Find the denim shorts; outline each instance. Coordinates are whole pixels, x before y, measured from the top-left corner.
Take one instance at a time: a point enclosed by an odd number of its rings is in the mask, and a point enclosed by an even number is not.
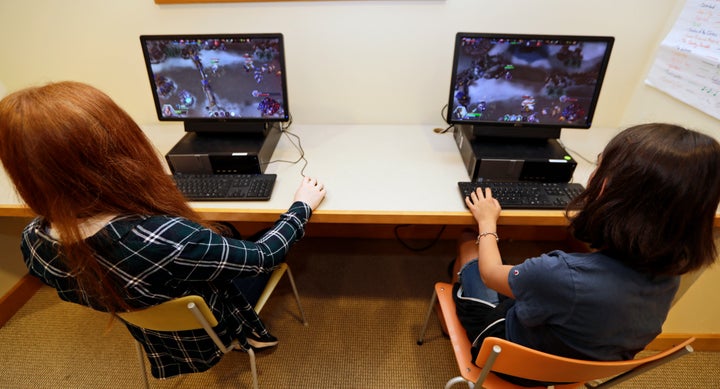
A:
[[[480,277],[478,265],[478,260],[475,259],[463,265],[458,274],[459,278],[458,281],[461,287],[460,292],[462,297],[478,299],[488,302],[494,305],[499,304],[499,297],[497,292],[485,286]]]

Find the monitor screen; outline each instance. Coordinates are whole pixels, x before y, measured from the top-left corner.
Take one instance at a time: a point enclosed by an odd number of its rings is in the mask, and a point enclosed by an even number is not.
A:
[[[457,33],[455,43],[447,121],[451,124],[461,124],[472,125],[479,136],[545,138],[558,137],[562,128],[590,128],[614,41],[613,37],[531,35],[482,33]]]
[[[283,39],[282,34],[205,34],[201,35],[142,35],[140,39],[158,118],[162,121],[183,121],[187,124],[195,122],[208,124],[219,123],[235,124],[285,121],[289,119]],[[224,128],[243,128],[238,126]]]

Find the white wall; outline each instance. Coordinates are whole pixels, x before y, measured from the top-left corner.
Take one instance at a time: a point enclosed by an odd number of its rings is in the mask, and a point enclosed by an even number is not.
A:
[[[141,124],[157,122],[138,38],[140,34],[262,32],[280,32],[285,33],[290,107],[295,123],[381,123],[442,124],[441,111],[448,98],[453,36],[458,31],[613,35],[617,38],[593,127],[614,127],[643,117],[628,113],[628,102],[644,106],[644,101],[633,100],[632,94],[644,78],[649,58],[665,32],[670,18],[682,0],[542,0],[421,0],[309,1],[164,5],[157,5],[151,0],[3,0],[0,4],[0,34],[3,43],[0,64],[0,79],[9,92],[26,86],[69,79],[90,83],[107,92]],[[665,107],[678,105],[674,100],[660,101],[657,114],[668,113]]]
[[[660,34],[656,37],[657,41],[652,46],[653,48],[640,73],[640,77],[635,83],[635,87],[627,90],[632,92],[632,96],[627,105],[622,122],[624,125],[628,125],[646,122],[661,121],[675,123],[713,135],[716,139],[720,139],[720,122],[715,118],[677,100],[662,92],[645,84],[644,80],[650,69],[654,56],[657,47],[671,29],[685,2],[679,0],[672,2],[667,2],[671,5],[670,14]]]

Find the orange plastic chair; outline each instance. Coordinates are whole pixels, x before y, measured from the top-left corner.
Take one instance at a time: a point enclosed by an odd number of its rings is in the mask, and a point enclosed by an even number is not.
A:
[[[667,350],[645,358],[623,361],[602,362],[573,359],[556,356],[528,348],[503,339],[488,337],[484,341],[474,364],[471,358],[471,344],[456,314],[455,304],[452,295],[452,285],[447,283],[436,283],[424,324],[417,344],[422,345],[426,329],[436,301],[439,303],[461,375],[450,379],[444,388],[448,389],[459,382],[466,382],[471,389],[477,385],[489,389],[514,389],[523,388],[500,378],[495,372],[543,382],[562,382],[568,384],[554,385],[555,389],[570,389],[583,385],[587,388],[606,388],[617,384],[694,351],[690,345],[696,338],[690,338]],[[600,382],[610,377],[614,378]]]

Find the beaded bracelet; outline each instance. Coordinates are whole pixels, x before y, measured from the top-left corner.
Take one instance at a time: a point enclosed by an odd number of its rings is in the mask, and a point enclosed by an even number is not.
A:
[[[480,239],[485,236],[490,235],[494,236],[496,241],[499,241],[499,237],[497,233],[495,232],[483,232],[485,233],[480,233],[477,237],[476,241],[476,245],[478,245],[480,243]]]

